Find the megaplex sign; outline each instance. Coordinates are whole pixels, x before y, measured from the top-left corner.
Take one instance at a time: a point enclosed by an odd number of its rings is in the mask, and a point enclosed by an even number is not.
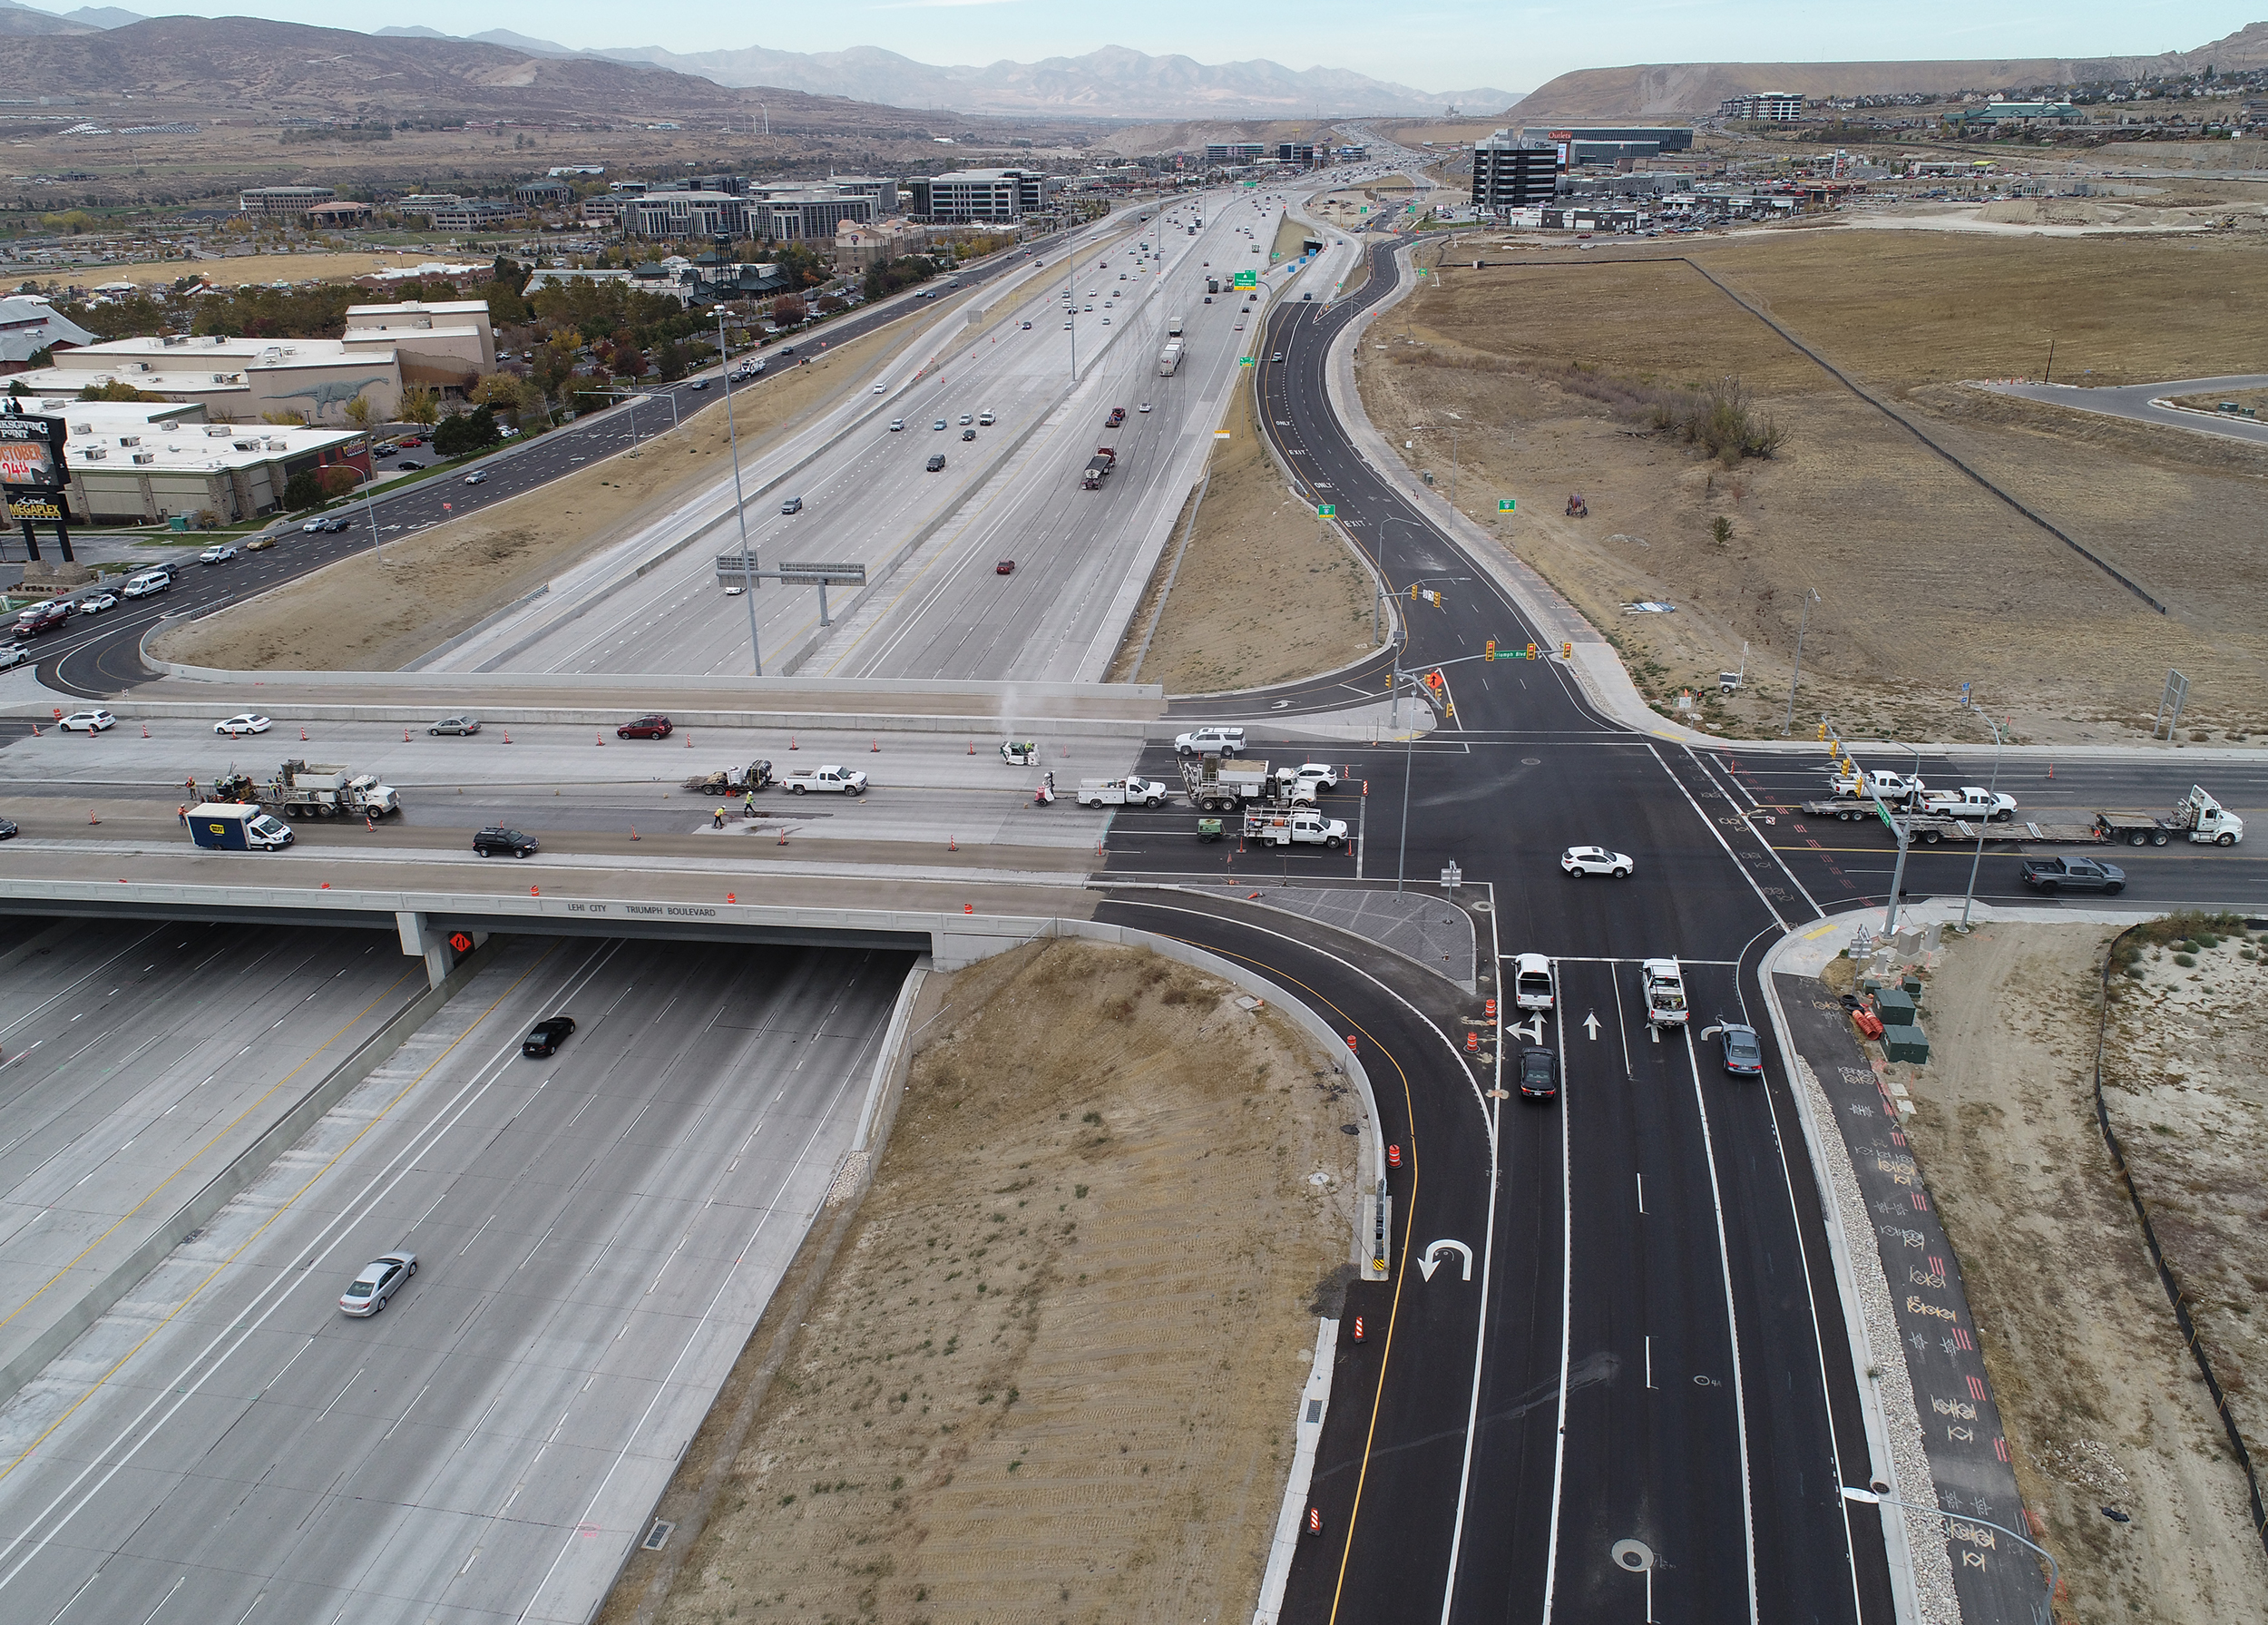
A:
[[[73,557],[68,538],[65,497],[70,477],[64,453],[68,425],[62,418],[21,415],[12,411],[0,412],[0,495],[5,498],[7,517],[23,524],[31,559],[39,559],[34,521],[44,521],[55,526],[65,561]]]

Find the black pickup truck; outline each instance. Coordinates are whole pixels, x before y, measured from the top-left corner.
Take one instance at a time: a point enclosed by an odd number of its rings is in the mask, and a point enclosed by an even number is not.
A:
[[[2021,867],[2023,883],[2048,895],[2062,889],[2097,890],[2112,896],[2123,891],[2126,878],[2123,869],[2087,857],[2057,857],[2027,859]]]

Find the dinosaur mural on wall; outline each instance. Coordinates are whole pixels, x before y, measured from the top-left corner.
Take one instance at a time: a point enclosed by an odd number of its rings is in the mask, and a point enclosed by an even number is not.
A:
[[[366,387],[390,381],[382,375],[357,381],[321,381],[298,390],[275,395],[272,399],[279,402],[298,398],[309,398],[313,404],[309,416],[309,422],[318,421],[327,413],[336,408],[342,408],[359,396]]]

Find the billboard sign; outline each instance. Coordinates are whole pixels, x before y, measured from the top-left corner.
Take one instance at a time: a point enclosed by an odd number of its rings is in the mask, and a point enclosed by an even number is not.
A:
[[[1558,171],[1564,173],[1570,168],[1570,147],[1573,138],[1571,131],[1553,131],[1549,133],[1549,138],[1553,144],[1556,152]]]
[[[69,476],[63,454],[67,430],[63,418],[0,415],[0,488],[9,493],[27,492],[54,493],[68,487]]]

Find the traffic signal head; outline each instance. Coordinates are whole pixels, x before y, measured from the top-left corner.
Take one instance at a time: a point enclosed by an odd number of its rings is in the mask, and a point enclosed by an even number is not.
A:
[[[1497,644],[1495,639],[1491,638],[1486,641],[1484,661],[1493,661],[1496,658]]]
[[[1420,589],[1413,583],[1408,592],[1412,602],[1416,602],[1420,595]]]
[[[1818,726],[1817,738],[1819,741],[1823,742],[1827,739],[1827,726],[1823,720]]]

